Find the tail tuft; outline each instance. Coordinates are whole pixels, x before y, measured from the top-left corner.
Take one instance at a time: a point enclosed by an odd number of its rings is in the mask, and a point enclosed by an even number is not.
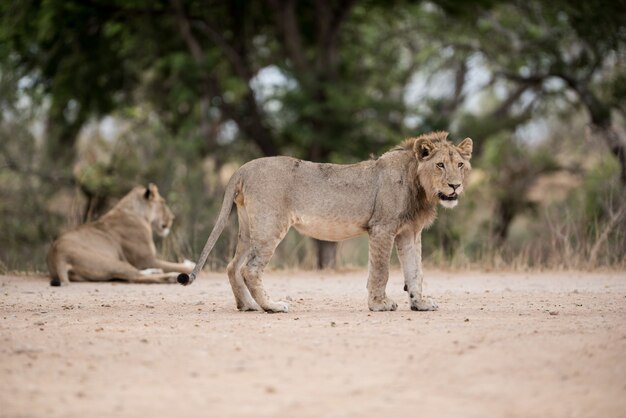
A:
[[[50,282],[50,286],[52,286],[56,287],[61,286],[61,282],[59,278],[52,278]]]
[[[190,277],[189,275],[185,273],[182,273],[178,275],[177,280],[181,285],[188,285],[190,282]]]

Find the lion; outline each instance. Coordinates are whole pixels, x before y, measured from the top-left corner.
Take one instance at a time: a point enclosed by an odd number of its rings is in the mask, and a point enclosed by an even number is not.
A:
[[[153,231],[165,238],[169,233],[175,217],[159,193],[157,186],[151,183],[148,187],[138,186],[133,189],[125,196],[108,212],[99,219],[82,225],[76,229],[63,234],[52,244],[48,254],[47,261],[52,286],[68,285],[70,281],[105,281],[115,279],[136,283],[173,283],[178,273],[191,273],[195,264],[186,260],[185,263],[172,263],[158,259],[152,236]]]
[[[186,286],[194,281],[228,220],[232,205],[236,204],[239,223],[239,237],[234,257],[227,267],[227,273],[238,309],[244,311],[261,309],[267,312],[288,312],[288,303],[270,299],[263,287],[261,277],[277,246],[292,226],[302,234],[324,241],[341,241],[367,233],[369,237],[368,288],[368,306],[371,311],[394,311],[398,305],[386,295],[391,250],[395,242],[404,275],[404,289],[408,294],[411,309],[417,311],[437,310],[437,304],[422,294],[423,273],[421,251],[421,232],[435,220],[437,204],[449,209],[456,206],[471,168],[472,139],[466,138],[456,146],[447,140],[448,132],[435,132],[408,139],[376,159],[345,165],[316,163],[284,156],[260,158],[244,164],[232,177],[227,185],[221,211],[192,274],[181,273],[177,281]]]

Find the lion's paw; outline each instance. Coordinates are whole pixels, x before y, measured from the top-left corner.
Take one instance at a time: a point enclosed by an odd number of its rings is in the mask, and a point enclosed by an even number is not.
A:
[[[191,269],[194,269],[196,265],[196,263],[188,259],[184,259],[183,264],[182,262],[183,266],[184,266]]]
[[[267,313],[287,313],[289,309],[289,304],[285,302],[281,301],[277,301],[279,302],[272,302],[265,306],[264,309]]]
[[[237,302],[237,309],[242,312],[245,312],[256,311],[263,310],[254,302]]]
[[[434,311],[438,309],[438,305],[430,298],[411,298],[410,301],[411,310],[416,311]]]
[[[395,311],[398,306],[393,300],[387,297],[380,299],[370,299],[369,304],[369,309],[374,312],[387,311]]]

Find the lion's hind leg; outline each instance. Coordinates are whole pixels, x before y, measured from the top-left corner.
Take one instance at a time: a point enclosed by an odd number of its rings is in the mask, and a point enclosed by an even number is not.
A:
[[[227,271],[232,290],[236,301],[237,309],[241,311],[256,311],[261,309],[257,303],[253,298],[246,284],[242,274],[242,269],[249,257],[249,252],[247,248],[240,255],[238,251],[227,267]]]
[[[258,211],[263,215],[254,217],[248,210],[250,231],[250,245],[248,253],[242,266],[241,271],[245,283],[254,299],[263,310],[273,313],[282,312],[288,312],[288,303],[281,301],[274,301],[270,299],[263,287],[261,276],[266,266],[269,262],[278,244],[282,241],[290,226],[287,220],[282,219],[278,216],[272,216],[266,211]]]
[[[260,308],[251,295],[250,291],[246,285],[241,271],[242,267],[247,261],[249,255],[250,241],[248,218],[245,208],[238,206],[239,230],[237,246],[235,254],[227,268],[227,273],[236,302],[237,308],[241,311],[253,311],[260,310]]]
[[[92,255],[88,261],[84,260],[74,265],[74,270],[77,275],[89,281],[108,281],[116,279],[127,281],[131,283],[174,283],[176,279],[177,273],[164,273],[160,270],[150,269],[144,270],[140,270],[127,262],[111,258],[96,255]]]

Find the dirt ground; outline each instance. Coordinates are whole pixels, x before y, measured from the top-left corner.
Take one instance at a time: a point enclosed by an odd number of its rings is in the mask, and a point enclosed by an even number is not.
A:
[[[50,288],[45,277],[0,276],[0,417],[362,417],[626,417],[626,273],[565,273],[519,274],[427,272],[426,291],[440,304],[437,312],[410,312],[399,271],[392,273],[387,293],[400,304],[397,312],[372,313],[367,310],[364,271],[339,274],[295,272],[273,272],[264,279],[270,296],[291,301],[289,314],[237,313],[225,274],[204,274],[192,286],[73,283],[65,288]]]

